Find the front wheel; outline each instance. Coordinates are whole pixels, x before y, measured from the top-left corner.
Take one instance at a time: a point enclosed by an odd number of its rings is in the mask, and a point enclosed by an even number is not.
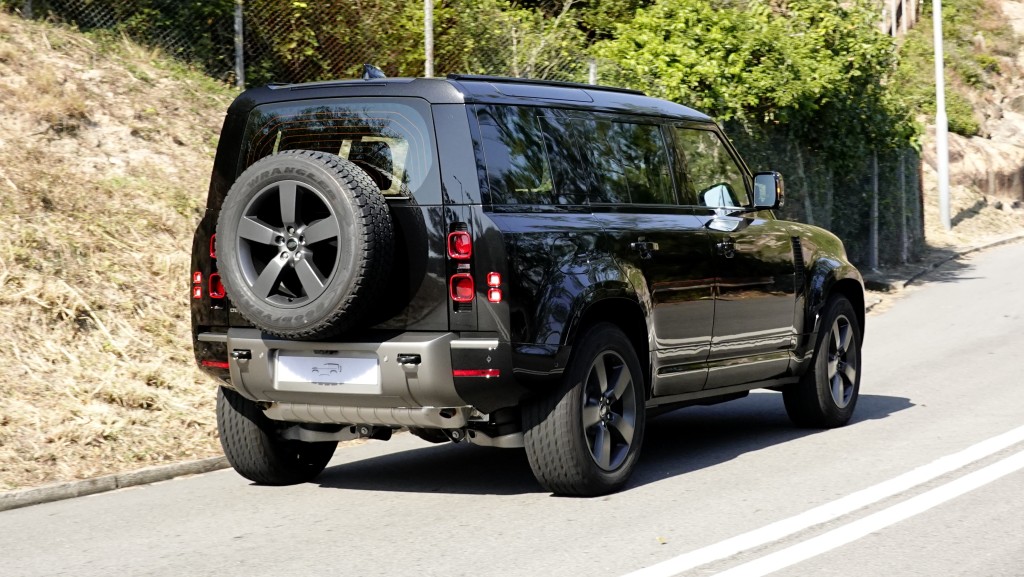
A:
[[[601,323],[590,328],[577,345],[560,387],[524,407],[524,439],[527,456],[535,476],[544,488],[556,494],[586,496],[596,496],[613,492],[624,486],[635,466],[643,439],[645,420],[645,387],[640,364],[631,342],[618,327],[608,323]]]
[[[263,412],[256,404],[232,390],[220,387],[217,399],[217,421],[221,444],[229,463],[242,476],[258,484],[269,485],[291,485],[310,481],[323,471],[336,449],[337,442],[305,442],[283,439],[278,432],[276,423],[265,416]]]
[[[835,428],[847,424],[852,417],[859,395],[861,360],[861,332],[853,306],[845,296],[837,295],[829,300],[825,306],[811,366],[798,383],[786,387],[783,391],[785,407],[790,419],[799,426],[817,428]]]

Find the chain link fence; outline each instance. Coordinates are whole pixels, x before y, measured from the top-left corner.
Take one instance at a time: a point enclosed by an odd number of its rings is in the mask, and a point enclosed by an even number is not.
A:
[[[240,85],[258,85],[270,82],[301,82],[360,76],[363,63],[377,64],[388,76],[423,76],[425,68],[424,0],[0,0],[0,7],[21,12],[25,17],[46,18],[75,25],[83,30],[105,30],[123,34],[204,69],[209,75]],[[865,152],[859,165],[840,170],[821,161],[821,155],[798,147],[784,134],[747,134],[742,127],[731,127],[730,133],[754,170],[778,170],[786,176],[788,198],[782,216],[828,228],[843,238],[852,259],[873,268],[882,264],[903,263],[917,258],[924,244],[919,155],[914,151]],[[436,76],[452,73],[486,74],[593,83],[617,77],[611,63],[592,59],[588,53],[590,42],[570,13],[575,0],[551,0],[524,7],[508,0],[449,0],[433,3],[433,65]]]
[[[72,24],[84,31],[107,30],[123,34],[201,67],[214,77],[240,85],[258,85],[271,82],[302,82],[359,76],[364,63],[374,63],[391,76],[422,76],[426,67],[424,44],[424,0],[153,0],[0,0],[0,5],[21,12],[25,17],[44,18]],[[579,81],[588,80],[587,41],[569,12],[576,0],[536,2],[527,8],[502,0],[453,0],[439,3],[433,12],[433,68],[437,76],[458,72]]]

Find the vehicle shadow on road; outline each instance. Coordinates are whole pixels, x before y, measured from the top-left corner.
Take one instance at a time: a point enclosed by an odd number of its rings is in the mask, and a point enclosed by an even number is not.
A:
[[[741,455],[806,436],[823,433],[819,430],[795,428],[786,415],[780,393],[756,392],[741,400],[709,407],[692,407],[665,414],[649,421],[641,460],[625,490],[727,462]],[[326,469],[316,480],[325,488],[371,491],[484,495],[512,495],[544,492],[533,477],[524,451],[486,448],[462,444],[442,444],[423,447],[338,465]],[[909,399],[877,395],[861,395],[852,427],[860,422],[884,418],[913,406]]]
[[[797,439],[818,434],[828,434],[825,430],[800,428],[793,425],[786,414],[781,394],[758,391],[741,400],[708,407],[693,407],[665,414],[649,422],[641,461],[630,482],[627,489],[721,464],[743,455]],[[914,406],[908,398],[861,394],[851,427],[866,421],[881,419]]]

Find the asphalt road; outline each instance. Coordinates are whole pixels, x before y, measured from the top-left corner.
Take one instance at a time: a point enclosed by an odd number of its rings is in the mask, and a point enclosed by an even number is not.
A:
[[[651,420],[641,463],[629,487],[621,493],[598,499],[557,498],[541,491],[532,478],[524,453],[457,445],[432,446],[408,435],[343,449],[317,482],[288,488],[254,487],[230,470],[0,513],[0,575],[147,575],[542,576],[766,575],[805,576],[922,575],[1023,576],[1024,568],[1024,243],[998,248],[950,265],[884,313],[868,317],[861,402],[851,426],[823,433],[790,427],[779,394],[761,391],[734,403],[679,411]]]

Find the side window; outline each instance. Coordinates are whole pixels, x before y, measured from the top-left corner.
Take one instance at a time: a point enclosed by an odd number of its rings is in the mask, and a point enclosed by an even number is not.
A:
[[[590,144],[591,154],[598,181],[590,196],[592,202],[647,204],[671,204],[675,202],[666,147],[660,127],[655,125],[598,120]]]
[[[487,168],[488,186],[492,204],[559,204],[554,191],[551,170],[545,150],[545,136],[541,129],[541,110],[527,107],[488,106],[477,109]]]
[[[687,188],[693,187],[699,205],[717,207],[737,207],[749,204],[748,194],[742,171],[729,153],[727,148],[715,132],[690,128],[676,127],[675,131],[678,149],[680,171],[684,173]]]

